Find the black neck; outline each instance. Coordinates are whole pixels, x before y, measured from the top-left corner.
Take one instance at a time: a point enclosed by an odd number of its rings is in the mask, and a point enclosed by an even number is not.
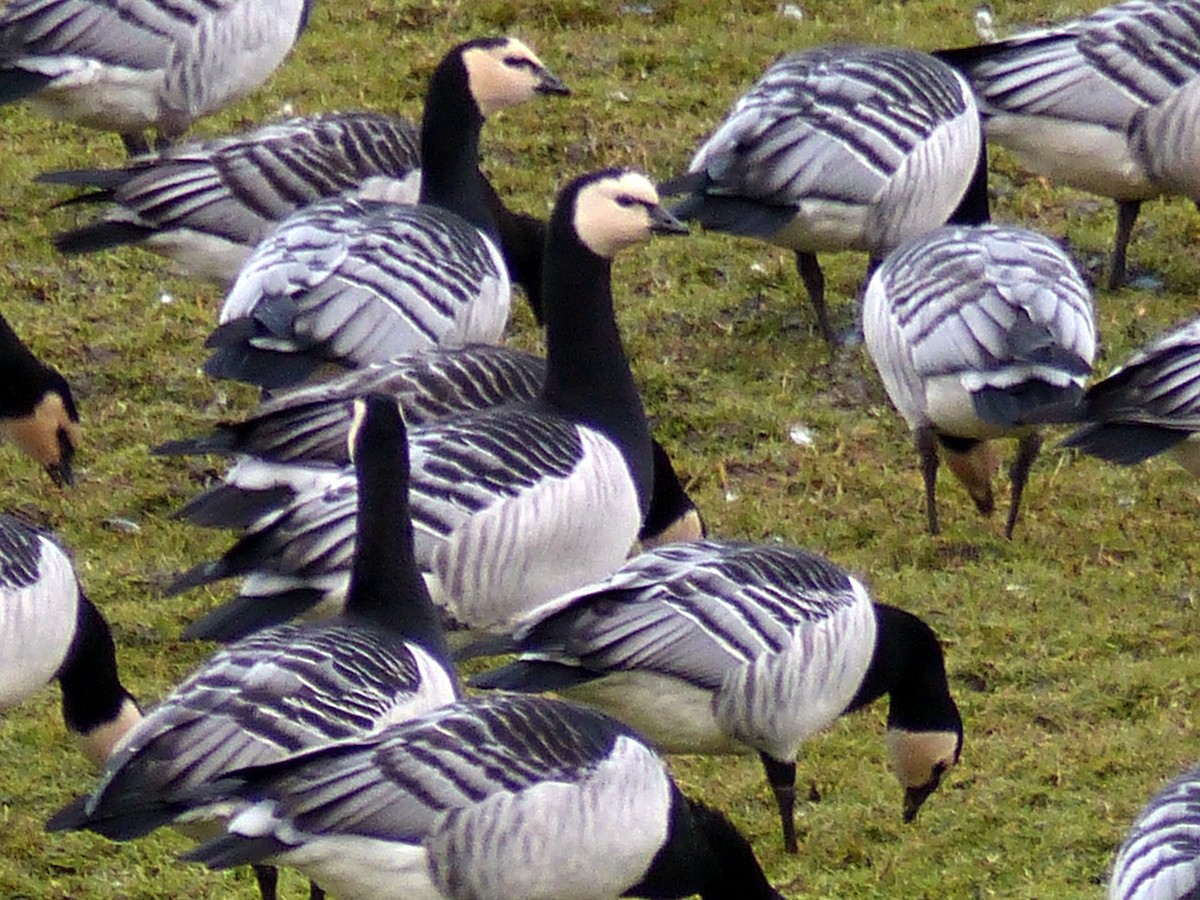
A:
[[[666,451],[657,440],[652,440],[653,466],[653,491],[649,507],[644,518],[639,540],[653,539],[696,507],[684,489]]]
[[[369,620],[424,648],[451,671],[450,657],[439,618],[415,559],[408,486],[409,468],[406,431],[394,399],[374,395],[367,400],[368,409],[357,436],[355,463],[358,487],[356,547],[345,614]]]
[[[969,185],[958,206],[948,219],[946,224],[975,226],[985,224],[991,221],[988,191],[987,152],[986,141],[981,133],[980,149],[976,167]]]
[[[852,712],[867,705],[886,693],[890,696],[888,726],[913,731],[961,731],[961,719],[949,691],[943,653],[936,636],[926,623],[914,615],[897,608],[877,603],[875,609],[877,624],[876,643],[871,662],[862,684],[845,712]]]
[[[76,630],[65,660],[57,675],[62,690],[62,714],[67,727],[76,734],[86,734],[116,718],[126,700],[134,699],[119,681],[115,647],[109,627],[101,614],[88,598],[80,591]]]
[[[460,215],[499,242],[496,225],[488,206],[482,185],[483,177],[478,168],[480,136],[484,119],[470,91],[467,73],[459,52],[447,56],[433,73],[427,91],[421,128],[420,142],[422,169],[419,202],[435,205]]]
[[[23,343],[4,318],[0,315],[0,371],[4,372],[0,380],[0,417],[21,416],[31,414],[52,382],[62,382],[61,377],[54,370],[40,362]]]
[[[724,815],[682,795],[677,788],[673,788],[671,816],[666,843],[657,854],[641,883],[629,890],[626,895],[649,898],[675,898],[698,894],[705,900],[776,900],[780,897],[771,887],[749,843]]]
[[[541,397],[548,407],[598,428],[621,449],[636,483],[643,515],[648,508],[653,484],[653,463],[649,428],[614,316],[611,288],[611,261],[595,254],[580,241],[569,218],[574,203],[560,203],[549,225],[544,260],[543,296],[547,351],[547,374]]]

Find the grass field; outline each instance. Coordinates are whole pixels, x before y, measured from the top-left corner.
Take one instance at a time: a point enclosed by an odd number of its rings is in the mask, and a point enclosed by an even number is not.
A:
[[[1053,438],[1032,474],[1014,541],[1002,539],[1003,515],[984,521],[945,472],[941,481],[942,536],[926,535],[919,469],[906,428],[889,403],[861,345],[832,355],[818,337],[789,255],[752,242],[698,235],[654,243],[620,258],[615,276],[619,317],[651,417],[716,536],[792,543],[824,553],[867,580],[876,598],[924,615],[944,641],[951,682],[967,725],[963,759],[912,826],[901,824],[899,788],[885,766],[882,705],[840,723],[803,749],[800,780],[818,785],[821,802],[800,805],[801,854],[783,854],[774,807],[756,759],[674,759],[672,768],[690,791],[725,809],[750,836],[772,880],[788,898],[1068,898],[1100,896],[1113,850],[1138,809],[1162,782],[1200,755],[1200,624],[1196,485],[1166,461],[1122,471],[1054,449]],[[0,449],[0,507],[21,509],[52,525],[75,550],[82,582],[113,623],[127,684],[147,703],[159,697],[212,649],[177,640],[183,626],[230,590],[163,599],[160,590],[173,573],[224,549],[230,536],[180,525],[169,514],[222,470],[220,460],[155,460],[147,448],[252,408],[252,391],[207,380],[198,367],[222,297],[217,289],[171,277],[160,259],[135,250],[71,260],[58,257],[47,239],[79,214],[47,209],[61,195],[30,181],[41,170],[119,162],[119,141],[9,108],[0,109],[0,309],[34,349],[71,379],[87,429],[76,490],[62,493],[13,448]],[[803,19],[781,17],[773,0],[721,4],[682,0],[317,2],[311,29],[284,68],[251,100],[195,130],[219,134],[280,114],[367,107],[418,116],[425,77],[448,46],[469,36],[507,31],[527,40],[576,93],[506,112],[484,130],[485,167],[515,207],[545,214],[558,185],[585,169],[629,163],[660,179],[676,173],[735,97],[782,51],[829,41],[887,43],[929,48],[975,42],[972,0],[802,0]],[[86,764],[66,739],[52,688],[0,721],[0,895],[11,900],[257,896],[246,873],[219,875],[175,861],[186,842],[169,833],[126,846],[85,835],[45,835],[41,823],[58,806],[93,783]],[[1104,373],[1159,330],[1197,312],[1200,219],[1192,205],[1177,200],[1147,203],[1130,254],[1142,290],[1096,291]],[[1113,204],[1047,185],[993,153],[995,216],[1066,237],[1083,268],[1099,280],[1114,228]],[[866,259],[849,253],[825,258],[834,317],[849,325]],[[1088,12],[1097,2],[995,2],[1000,28]],[[537,347],[532,318],[522,306],[513,325],[514,344]],[[284,882],[285,897],[307,896],[294,874]],[[790,438],[795,425],[811,431],[811,446]]]

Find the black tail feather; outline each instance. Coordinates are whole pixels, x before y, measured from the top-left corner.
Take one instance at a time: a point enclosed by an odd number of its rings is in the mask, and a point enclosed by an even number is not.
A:
[[[1088,425],[1073,433],[1062,442],[1061,446],[1076,449],[1085,454],[1119,465],[1135,465],[1164,452],[1181,443],[1189,437],[1190,432],[1155,425],[1135,423],[1097,423]]]
[[[600,675],[577,666],[547,661],[531,660],[517,660],[507,665],[480,673],[469,680],[468,685],[475,688],[501,690],[526,693],[538,693],[550,691],[563,691],[597,679]]]
[[[137,223],[118,221],[101,221],[57,234],[52,239],[55,246],[60,252],[70,255],[94,252],[142,242],[154,234],[154,229]]]
[[[258,597],[239,596],[224,604],[190,625],[183,631],[182,636],[184,640],[210,640],[225,643],[236,640],[263,629],[284,623],[303,615],[316,606],[323,598],[323,592],[314,588],[298,588],[284,593]]]

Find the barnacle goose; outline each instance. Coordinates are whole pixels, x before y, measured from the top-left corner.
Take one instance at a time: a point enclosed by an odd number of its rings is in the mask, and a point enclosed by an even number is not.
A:
[[[430,582],[435,599],[459,626],[503,633],[522,611],[615,570],[624,560],[646,516],[653,492],[654,464],[649,428],[615,322],[611,286],[612,257],[621,249],[647,241],[654,232],[681,233],[687,229],[660,206],[656,189],[643,174],[612,168],[576,178],[561,191],[550,220],[544,266],[547,372],[539,397],[529,404],[511,404],[412,430],[409,443],[413,461],[412,497],[418,559]],[[227,482],[191,502],[181,515],[199,524],[246,528],[245,534],[221,559],[199,565],[176,581],[176,590],[247,574],[240,596],[224,609],[222,626],[243,633],[267,616],[276,621],[337,600],[345,586],[345,569],[355,540],[354,485],[343,472],[243,459],[226,477]]]
[[[1133,355],[1126,363],[1106,378],[1091,385],[1084,396],[1080,415],[1086,424],[1067,438],[1063,445],[1123,466],[1135,464],[1166,451],[1192,475],[1200,476],[1200,319],[1195,319],[1159,337]]]
[[[184,134],[194,120],[212,113],[252,92],[280,65],[307,24],[313,0],[10,0],[0,14],[0,104],[26,99],[53,117],[120,134],[130,155],[149,152],[145,131],[154,127],[161,144]]]
[[[201,838],[232,811],[228,807],[185,809],[176,800],[177,795],[241,766],[274,760],[301,749],[370,732],[457,699],[458,687],[436,612],[414,563],[412,532],[408,511],[407,456],[404,424],[394,399],[374,394],[362,401],[357,424],[352,431],[362,539],[355,555],[346,609],[341,616],[316,624],[278,626],[220,650],[170,694],[127,737],[109,761],[94,793],[61,809],[48,823],[50,830],[87,829],[116,840],[129,840],[168,824],[188,825]],[[274,895],[274,874],[262,871],[259,884],[265,899]]]
[[[797,852],[794,813],[796,759],[800,745],[842,715],[860,709],[884,694],[889,694],[888,747],[893,768],[905,791],[903,817],[909,822],[961,755],[963,724],[947,683],[942,649],[931,629],[917,617],[893,607],[873,603],[862,583],[820,556],[786,546],[704,541],[672,544],[639,555],[605,580],[577,589],[533,611],[515,635],[519,660],[472,679],[472,686],[521,691],[555,691],[598,706],[647,735],[660,750],[671,753],[758,752],[778,803],[787,850]]]
[[[1200,134],[1194,125],[1200,113],[1200,0],[1133,0],[1102,9],[1081,20],[994,43],[936,53],[965,74],[977,94],[988,140],[1010,149],[1024,166],[1050,179],[1118,201],[1116,238],[1109,275],[1109,288],[1117,288],[1125,282],[1127,248],[1142,201],[1166,194],[1181,194],[1200,204]]]
[[[178,145],[153,156],[136,158],[119,169],[84,169],[44,173],[37,181],[96,188],[59,205],[108,202],[113,205],[91,223],[55,235],[56,248],[72,255],[134,244],[172,259],[185,273],[230,285],[255,247],[286,217],[306,205],[346,192],[368,199],[416,203],[420,184],[419,130],[406,118],[369,112],[325,113],[266,125],[244,134]],[[512,279],[523,286],[536,312],[540,309],[540,259],[545,223],[507,208],[485,178],[480,182],[498,229],[502,251]]]
[[[347,372],[337,378],[273,395],[244,421],[221,423],[212,434],[197,438],[170,441],[154,449],[158,455],[178,455],[204,453],[247,454],[263,460],[285,463],[327,462],[342,465],[348,464],[346,436],[355,398],[369,392],[383,392],[398,398],[407,426],[414,427],[444,420],[462,413],[535,400],[545,379],[546,360],[531,353],[493,345],[473,345],[462,348],[434,348]],[[638,539],[643,547],[704,536],[706,531],[702,516],[684,488],[666,450],[653,438],[654,488]]]
[[[60,373],[42,362],[26,347],[4,318],[0,315],[0,368],[5,374],[0,380],[0,434],[44,467],[56,485],[74,485],[73,460],[81,439],[80,420],[71,389]]]
[[[1108,900],[1190,900],[1200,894],[1200,769],[1194,767],[1163,787],[1140,813],[1118,852],[1112,868],[1107,894]]]
[[[1020,228],[994,226],[964,227],[946,226],[899,247],[872,276],[864,298],[864,338],[887,393],[912,430],[922,466],[929,532],[939,533],[935,491],[939,452],[985,516],[995,509],[991,482],[998,464],[988,440],[1008,436],[1019,439],[1017,454],[1011,468],[1011,502],[1004,534],[1012,536],[1025,483],[1043,442],[1037,424],[1054,420],[1060,407],[1068,410],[1079,400],[1096,351],[1096,331],[1090,290],[1069,258],[1057,244],[1038,234]]]
[[[837,342],[824,299],[824,278],[815,254],[822,251],[861,250],[870,253],[872,267],[901,242],[950,221],[974,225],[987,220],[986,161],[975,102],[964,79],[928,54],[908,50],[860,46],[829,46],[790,54],[776,60],[697,151],[685,175],[664,185],[663,192],[688,194],[672,212],[684,220],[696,220],[707,229],[755,237],[794,251],[798,268],[826,341]]]
[[[259,860],[295,866],[339,896],[373,900],[542,900],[565,897],[610,900],[620,897],[683,898],[698,895],[704,900],[782,900],[768,882],[749,843],[722,814],[682,795],[661,758],[635,733],[599,712],[565,702],[536,697],[494,696],[468,699],[368,737],[303,753],[272,764],[241,769],[198,794],[248,804],[229,824],[227,833],[185,856],[218,869]]]
[[[53,679],[58,681],[62,692],[62,712],[65,723],[91,761],[100,766],[122,738],[142,717],[135,701],[120,681],[113,639],[108,624],[80,587],[70,556],[51,535],[10,515],[0,515],[0,710],[16,706]]]
[[[209,374],[277,388],[305,380],[325,364],[352,368],[424,347],[498,341],[507,321],[510,304],[510,279],[478,163],[480,133],[486,116],[541,93],[566,94],[567,89],[524,44],[512,38],[484,38],[457,45],[437,66],[428,85],[421,131],[422,177],[417,206],[351,197],[324,200],[294,213],[254,250],[225,299],[218,328],[207,341],[214,352],[204,367]]]

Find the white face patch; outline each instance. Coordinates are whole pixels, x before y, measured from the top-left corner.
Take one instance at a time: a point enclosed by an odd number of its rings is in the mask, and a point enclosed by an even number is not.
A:
[[[651,209],[659,205],[659,198],[656,188],[644,175],[636,172],[624,172],[589,184],[580,191],[576,200],[573,222],[575,230],[583,244],[599,257],[612,259],[620,249],[649,241],[651,234]]]
[[[904,789],[923,787],[933,781],[935,769],[948,770],[957,762],[958,736],[952,732],[913,732],[900,729],[889,729],[885,737],[892,769]]]
[[[468,75],[469,89],[482,115],[486,118],[503,109],[529,101],[536,95],[538,86],[542,83],[545,67],[532,50],[519,40],[511,38],[499,46],[488,48],[474,47],[463,52],[463,63]]]

